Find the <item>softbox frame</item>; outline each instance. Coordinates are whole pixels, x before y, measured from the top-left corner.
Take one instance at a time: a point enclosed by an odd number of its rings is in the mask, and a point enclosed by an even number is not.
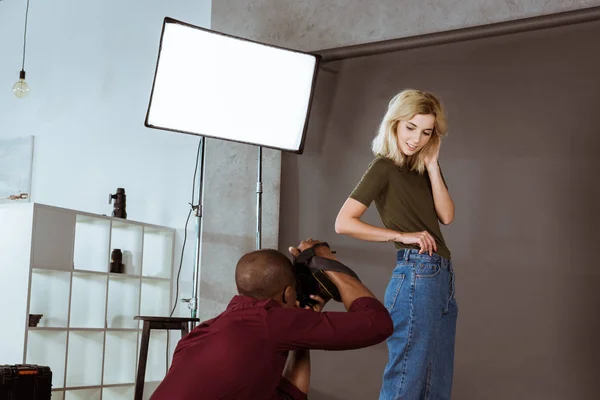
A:
[[[145,123],[145,127],[248,144],[299,154],[303,153],[308,122],[321,57],[317,54],[288,49],[218,32],[166,17],[163,22],[157,61]],[[209,75],[226,71],[225,79]],[[252,100],[261,96],[265,99],[263,104]],[[264,80],[252,79],[251,72]],[[218,112],[230,118],[219,117]],[[284,107],[288,104],[293,104],[288,109]]]

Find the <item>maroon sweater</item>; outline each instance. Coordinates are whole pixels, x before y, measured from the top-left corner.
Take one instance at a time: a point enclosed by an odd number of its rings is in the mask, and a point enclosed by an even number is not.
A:
[[[304,349],[342,350],[362,348],[384,341],[393,332],[393,325],[387,309],[376,299],[366,297],[355,300],[351,306],[349,312],[319,312],[298,308],[284,308],[275,300],[260,300],[243,296],[235,296],[224,312],[215,318],[200,324],[179,342],[174,354],[172,365],[163,381],[152,395],[151,400],[215,400],[219,399],[254,400],[266,400],[280,398],[283,392],[292,399],[303,399],[307,396],[282,377],[289,350]]]

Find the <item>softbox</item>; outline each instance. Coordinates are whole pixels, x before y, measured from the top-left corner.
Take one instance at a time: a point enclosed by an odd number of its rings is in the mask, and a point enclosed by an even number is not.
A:
[[[158,57],[145,126],[152,128],[256,145],[296,153],[302,153],[319,61],[318,55],[282,48],[232,36],[196,26],[166,17],[163,24]]]

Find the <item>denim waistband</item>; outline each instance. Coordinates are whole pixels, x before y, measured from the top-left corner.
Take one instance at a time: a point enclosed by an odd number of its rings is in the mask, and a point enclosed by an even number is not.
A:
[[[422,262],[439,263],[441,267],[452,271],[452,262],[436,253],[434,253],[430,256],[428,253],[419,254],[420,250],[416,249],[411,249],[405,248],[403,249],[398,249],[397,254],[397,261],[408,261],[413,260]]]

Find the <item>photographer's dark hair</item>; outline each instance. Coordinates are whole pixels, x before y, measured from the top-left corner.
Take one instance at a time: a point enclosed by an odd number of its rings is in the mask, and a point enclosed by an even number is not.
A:
[[[261,249],[245,254],[237,263],[235,275],[236,284],[239,294],[259,299],[273,298],[281,294],[285,287],[295,285],[295,278],[292,267],[291,261],[282,253],[273,249]]]

